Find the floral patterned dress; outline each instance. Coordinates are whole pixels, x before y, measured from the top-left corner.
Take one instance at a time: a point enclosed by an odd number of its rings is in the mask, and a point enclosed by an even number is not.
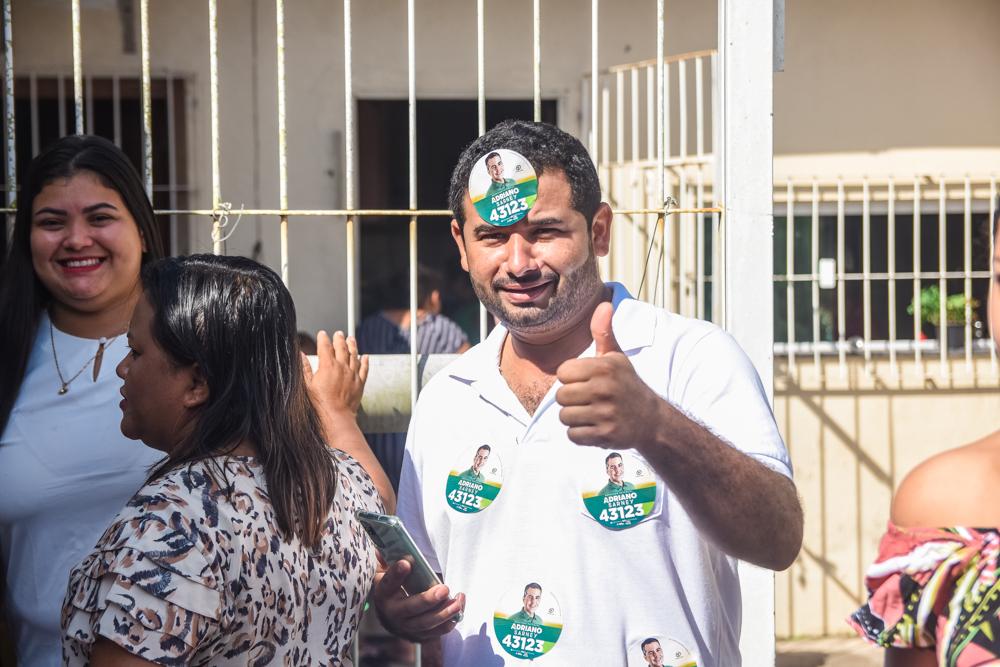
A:
[[[970,667],[974,665],[997,664],[1000,659],[1000,579],[998,575],[998,558],[1000,554],[1000,531],[996,529],[947,528],[937,529],[901,529],[890,524],[881,542],[878,557],[865,576],[870,600],[850,617],[849,622],[861,636],[882,647],[934,649],[939,665],[950,667]]]
[[[376,569],[375,551],[354,515],[358,509],[384,511],[373,484],[359,463],[342,452],[332,450],[338,469],[337,490],[321,543],[315,551],[304,547],[298,540],[282,541],[266,489],[263,470],[251,457],[229,457],[221,462],[233,490],[228,494],[211,480],[205,461],[180,467],[141,489],[120,512],[92,552],[71,574],[62,612],[64,664],[86,665],[93,644],[101,635],[150,662],[174,665],[351,665],[350,650]]]

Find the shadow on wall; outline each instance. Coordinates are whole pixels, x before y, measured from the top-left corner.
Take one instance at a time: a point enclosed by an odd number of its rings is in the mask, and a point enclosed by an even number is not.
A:
[[[844,619],[865,599],[864,572],[876,555],[879,541],[888,522],[892,493],[913,466],[936,453],[976,440],[997,427],[983,415],[995,414],[1000,404],[1000,379],[990,358],[983,356],[968,366],[963,358],[951,359],[943,370],[936,359],[925,359],[920,367],[911,359],[900,359],[896,369],[891,369],[887,359],[873,359],[867,367],[863,358],[848,358],[843,368],[835,358],[821,358],[818,368],[811,357],[799,357],[792,371],[780,356],[775,363],[775,415],[790,452],[806,519],[803,548],[794,566],[776,576],[776,628],[778,637],[842,635],[849,631]]]

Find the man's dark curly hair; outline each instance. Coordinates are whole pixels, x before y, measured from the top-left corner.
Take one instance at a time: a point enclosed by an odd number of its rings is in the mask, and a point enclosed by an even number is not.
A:
[[[467,146],[462,153],[452,174],[449,191],[449,205],[455,218],[461,226],[465,223],[463,205],[471,172],[475,163],[489,152],[499,149],[507,149],[519,153],[528,159],[539,177],[548,169],[558,169],[564,172],[571,188],[573,208],[585,217],[589,229],[601,200],[600,186],[596,170],[588,153],[580,141],[571,135],[548,123],[508,120],[500,123]]]

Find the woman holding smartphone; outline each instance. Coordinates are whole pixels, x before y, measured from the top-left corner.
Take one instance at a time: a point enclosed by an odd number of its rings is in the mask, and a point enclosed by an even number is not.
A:
[[[105,531],[92,552],[72,572],[62,614],[64,662],[70,665],[144,665],[349,664],[350,649],[376,569],[375,551],[355,517],[356,510],[383,511],[383,505],[372,479],[359,462],[341,450],[328,449],[320,417],[311,401],[301,369],[292,299],[277,274],[246,258],[198,255],[161,260],[142,271],[142,291],[127,332],[131,351],[116,369],[123,381],[121,432],[168,455]],[[333,338],[333,359],[321,349],[321,375],[325,364],[337,364],[343,377],[363,384],[366,367],[342,336]],[[354,450],[364,440],[356,425],[348,429],[358,405],[331,398],[324,407],[344,417],[331,445]],[[379,487],[387,483],[379,470]]]

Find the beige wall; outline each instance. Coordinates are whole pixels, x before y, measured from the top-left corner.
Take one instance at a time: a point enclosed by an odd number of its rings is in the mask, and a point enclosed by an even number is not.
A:
[[[894,375],[886,360],[876,360],[870,373],[865,370],[863,358],[850,358],[843,375],[835,359],[823,359],[818,369],[809,358],[799,357],[796,370],[789,375],[785,360],[777,359],[775,378],[775,416],[792,455],[796,480],[805,510],[805,534],[802,552],[792,568],[776,577],[776,630],[779,637],[842,634],[848,631],[844,620],[864,599],[863,572],[876,556],[878,541],[887,523],[892,492],[911,468],[934,453],[967,443],[995,430],[1000,409],[1000,383],[988,357],[980,357],[970,370],[963,359],[952,360],[945,378],[935,359],[925,360],[924,373],[909,359],[901,362],[899,372]]]

